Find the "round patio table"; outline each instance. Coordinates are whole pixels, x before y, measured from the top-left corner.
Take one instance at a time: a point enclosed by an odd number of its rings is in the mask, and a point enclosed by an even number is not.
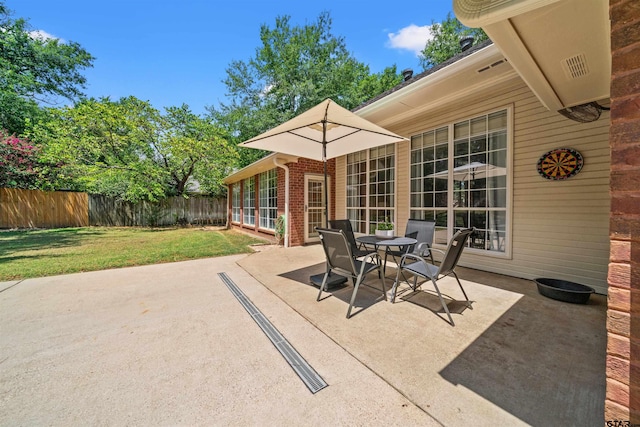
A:
[[[376,251],[381,248],[384,248],[386,252],[391,247],[406,247],[406,251],[408,252],[411,246],[416,244],[417,240],[413,238],[396,236],[392,237],[381,237],[374,235],[364,235],[356,238],[356,242],[369,246],[374,246]],[[386,256],[383,266],[383,276],[385,276],[386,270]]]

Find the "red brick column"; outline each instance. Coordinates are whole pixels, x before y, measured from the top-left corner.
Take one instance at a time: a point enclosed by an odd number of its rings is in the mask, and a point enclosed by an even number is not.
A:
[[[301,158],[295,163],[286,164],[290,167],[290,220],[291,246],[299,246],[304,244],[304,218],[305,214],[304,209],[304,202],[305,196],[304,191],[305,175],[310,174],[323,175],[324,166],[322,162]],[[331,180],[330,186],[331,208],[330,217],[332,218],[335,211],[335,159],[331,159],[327,161],[327,173]]]
[[[636,0],[610,0],[612,67],[611,94],[611,117],[610,140],[611,157],[610,194],[611,198],[610,231],[611,248],[608,281],[608,317],[607,324],[608,336],[606,373],[607,385],[605,408],[605,420],[628,420],[633,424],[640,423],[640,219],[640,2]]]

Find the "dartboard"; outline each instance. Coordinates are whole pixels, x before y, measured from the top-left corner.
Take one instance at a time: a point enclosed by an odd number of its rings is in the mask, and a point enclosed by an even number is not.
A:
[[[538,161],[537,166],[538,173],[543,177],[550,180],[562,180],[567,179],[577,174],[583,168],[583,157],[578,151],[567,148],[558,148],[550,151],[542,155]]]

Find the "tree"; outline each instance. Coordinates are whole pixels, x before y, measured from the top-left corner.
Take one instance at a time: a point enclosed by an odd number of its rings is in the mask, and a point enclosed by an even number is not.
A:
[[[51,185],[56,189],[65,188],[118,197],[124,200],[135,201],[143,199],[154,200],[164,196],[167,178],[155,168],[150,142],[156,138],[159,113],[148,104],[134,97],[130,97],[114,102],[107,98],[83,100],[74,106],[48,110],[49,119],[40,121],[30,132],[31,139],[42,144],[42,151],[40,160],[53,174]]]
[[[236,153],[215,126],[192,113],[187,106],[167,108],[164,116],[147,102],[131,97],[113,101],[107,98],[83,100],[74,106],[49,110],[49,118],[38,123],[30,133],[32,139],[43,144],[40,162],[51,178],[50,183],[54,189],[66,188],[107,195],[134,202],[141,200],[157,200],[170,195],[185,195],[189,180],[198,180],[203,190],[221,192],[221,179],[229,173],[236,160]]]
[[[81,72],[84,68],[91,67],[94,58],[76,42],[61,42],[56,39],[50,39],[34,36],[25,19],[13,19],[4,3],[0,1],[0,24],[2,28],[0,32],[0,128],[8,129],[9,133],[23,134],[26,120],[37,121],[41,112],[39,103],[53,104],[60,97],[73,101],[82,98],[86,80]]]
[[[222,179],[232,172],[233,167],[237,165],[237,152],[220,130],[209,121],[192,113],[187,105],[183,103],[181,107],[168,107],[162,121],[163,128],[161,137],[153,144],[158,165],[166,170],[170,177],[168,193],[179,195],[185,195],[188,190],[187,186],[190,182],[197,181],[201,191],[213,194],[222,194],[224,190],[222,183]]]
[[[213,118],[232,135],[235,143],[242,142],[287,120],[329,97],[346,108],[351,109],[377,94],[398,84],[402,79],[395,66],[389,67],[379,74],[371,74],[368,66],[359,62],[348,52],[343,38],[331,34],[331,19],[329,13],[325,12],[320,14],[316,22],[302,27],[290,25],[290,16],[277,17],[274,29],[262,24],[260,34],[261,46],[257,48],[255,56],[246,61],[234,61],[227,67],[227,77],[224,81],[230,103],[221,105],[219,109],[209,108]],[[257,150],[240,149],[241,165],[244,166],[262,157],[264,153]]]
[[[0,131],[0,187],[5,187],[29,189],[35,188],[38,176],[37,169],[37,157],[38,149],[31,143],[28,140],[19,138],[14,135],[9,135],[4,131]]]
[[[459,41],[464,36],[472,36],[474,39],[473,44],[475,45],[488,39],[486,33],[480,28],[469,28],[465,26],[454,16],[452,16],[450,12],[442,23],[432,23],[430,30],[432,38],[426,43],[425,47],[421,53],[420,62],[424,70],[429,69],[436,65],[441,63],[462,52]]]

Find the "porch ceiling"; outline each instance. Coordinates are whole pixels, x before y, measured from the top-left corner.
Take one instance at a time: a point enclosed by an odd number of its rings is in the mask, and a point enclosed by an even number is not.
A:
[[[576,105],[608,98],[611,66],[610,29],[608,2],[604,1],[562,0],[514,0],[506,2],[502,0],[453,0],[454,10],[460,22],[470,27],[482,27],[515,69],[547,108],[551,110],[558,110]]]

